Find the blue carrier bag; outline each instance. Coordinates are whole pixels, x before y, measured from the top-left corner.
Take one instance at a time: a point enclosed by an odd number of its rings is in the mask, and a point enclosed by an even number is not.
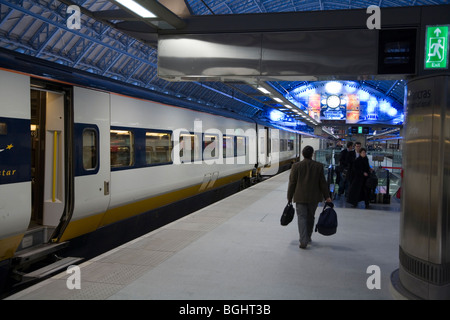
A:
[[[334,209],[334,204],[332,203],[325,202],[325,204],[319,218],[315,228],[315,232],[318,232],[323,235],[327,236],[335,234],[337,230],[337,226],[338,224],[337,219],[337,215]]]

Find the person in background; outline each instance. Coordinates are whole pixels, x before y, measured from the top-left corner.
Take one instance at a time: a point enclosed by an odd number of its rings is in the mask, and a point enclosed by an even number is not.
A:
[[[370,196],[370,190],[366,186],[366,181],[368,178],[371,170],[367,156],[365,148],[359,148],[359,155],[354,161],[351,168],[351,173],[352,179],[350,184],[349,189],[347,201],[355,207],[357,206],[358,202],[363,201],[365,202],[365,209],[369,208]]]
[[[339,164],[339,173],[340,177],[339,182],[339,186],[338,195],[341,197],[348,188],[348,173],[349,163],[348,161],[349,153],[353,151],[353,142],[349,141],[351,142],[347,142],[347,148],[341,151],[340,155]]]
[[[349,185],[352,183],[353,177],[352,175],[353,173],[352,167],[355,160],[360,156],[361,142],[356,141],[354,145],[354,150],[350,151],[347,156],[347,164],[348,172],[347,177]]]
[[[327,183],[325,179],[323,164],[312,160],[314,149],[309,145],[303,148],[302,153],[304,159],[300,162],[295,163],[292,167],[289,178],[287,197],[289,204],[293,201],[296,203],[296,210],[298,218],[298,226],[300,241],[300,248],[304,250],[309,242],[310,244],[315,220],[315,212],[319,204],[324,198],[327,202],[331,202],[330,193]]]
[[[357,141],[355,143],[355,150],[354,148],[355,154],[355,159],[359,157],[360,155],[361,149],[362,145],[361,147],[361,142]]]

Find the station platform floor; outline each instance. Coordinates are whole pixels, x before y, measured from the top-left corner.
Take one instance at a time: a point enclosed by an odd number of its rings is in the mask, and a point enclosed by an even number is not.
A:
[[[357,208],[352,208],[340,199],[334,201],[339,223],[337,234],[330,236],[324,236],[313,232],[312,243],[305,249],[299,249],[297,217],[287,226],[280,226],[280,217],[285,206],[288,180],[290,171],[286,171],[147,234],[79,265],[80,269],[80,289],[69,289],[67,284],[70,274],[63,272],[6,298],[8,300],[196,300],[394,300],[390,287],[390,275],[398,266],[400,202],[393,199],[390,204],[372,204],[370,209],[365,209],[362,201]],[[379,266],[380,288],[368,289],[367,282],[373,281],[374,273],[367,268],[372,265]],[[316,223],[322,208],[321,203],[316,213]]]

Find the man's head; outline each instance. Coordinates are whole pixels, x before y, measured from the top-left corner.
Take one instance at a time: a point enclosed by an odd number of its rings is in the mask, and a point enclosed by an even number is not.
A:
[[[349,141],[348,143],[347,141],[347,149],[351,150],[353,146],[353,142]]]
[[[313,147],[312,147],[308,145],[303,148],[302,153],[303,157],[308,159],[312,159],[312,154],[313,156],[314,151]]]

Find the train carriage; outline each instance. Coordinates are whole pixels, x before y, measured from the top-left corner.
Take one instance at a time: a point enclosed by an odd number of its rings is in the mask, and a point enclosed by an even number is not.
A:
[[[286,168],[299,157],[299,134],[274,128],[250,119],[238,119],[151,101],[144,97],[129,96],[120,93],[3,69],[0,73],[0,154],[0,271],[3,278],[13,270],[23,272],[36,261],[47,258],[48,254],[61,249],[84,258],[97,254],[150,231],[250,185],[262,175],[273,175]],[[40,254],[30,254],[34,249],[38,243]],[[45,230],[41,237],[33,230]]]

